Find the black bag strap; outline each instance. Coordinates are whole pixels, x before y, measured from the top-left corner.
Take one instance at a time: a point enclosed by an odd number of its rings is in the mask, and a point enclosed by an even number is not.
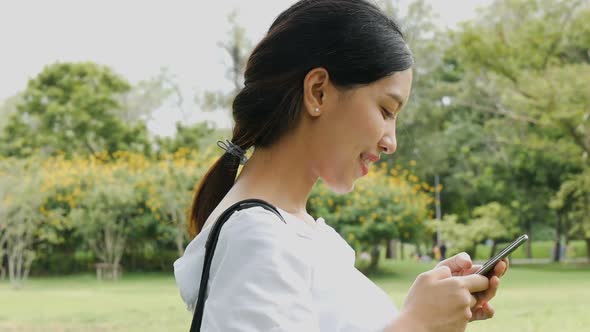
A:
[[[198,296],[191,325],[190,332],[196,332],[200,330],[204,308],[207,287],[211,263],[218,239],[221,229],[223,225],[235,211],[237,211],[256,206],[260,206],[274,213],[285,223],[287,223],[280,213],[272,204],[260,199],[245,199],[234,204],[224,211],[217,219],[211,230],[205,245],[205,255]]]

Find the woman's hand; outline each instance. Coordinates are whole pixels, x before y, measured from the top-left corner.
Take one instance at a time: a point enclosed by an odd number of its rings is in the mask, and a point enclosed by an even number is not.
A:
[[[478,293],[476,297],[477,301],[474,307],[471,308],[472,312],[472,316],[471,321],[476,320],[485,320],[493,317],[495,310],[489,303],[489,302],[495,295],[499,287],[500,279],[507,271],[509,266],[509,261],[507,257],[495,265],[493,273],[489,280],[489,288],[484,292]],[[453,276],[460,276],[471,275],[481,268],[481,265],[473,265],[470,256],[465,253],[460,253],[437,264],[437,267],[444,266],[449,267]]]
[[[487,290],[489,286],[489,281],[486,277],[474,274],[453,276],[451,268],[444,263],[434,269],[423,273],[419,275],[410,289],[404,305],[404,309],[400,312],[401,320],[411,327],[410,331],[424,331],[451,332],[463,331],[467,324],[473,317],[473,312],[471,308],[475,307],[477,299],[471,294]]]

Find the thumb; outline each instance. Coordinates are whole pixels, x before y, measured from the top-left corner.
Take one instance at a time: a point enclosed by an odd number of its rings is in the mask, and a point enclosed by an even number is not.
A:
[[[473,263],[468,253],[463,252],[458,254],[439,263],[438,266],[446,265],[450,268],[452,272],[458,272],[467,270],[471,268]]]
[[[463,278],[465,282],[466,288],[472,293],[483,291],[487,290],[489,287],[489,279],[486,277],[476,274],[472,274],[470,275],[458,278]]]
[[[462,252],[455,257],[455,264],[462,270],[466,270],[470,268],[473,264],[470,255],[464,252]]]
[[[439,266],[430,271],[429,274],[432,278],[436,280],[440,280],[448,278],[452,276],[451,270],[448,266],[442,265],[444,266]]]

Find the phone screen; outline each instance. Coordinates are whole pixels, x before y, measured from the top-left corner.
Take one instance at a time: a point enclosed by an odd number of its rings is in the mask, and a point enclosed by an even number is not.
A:
[[[524,243],[528,240],[528,235],[524,234],[518,238],[492,258],[483,265],[480,270],[479,269],[475,274],[486,275],[491,271],[492,271],[496,264],[501,260],[506,257]]]

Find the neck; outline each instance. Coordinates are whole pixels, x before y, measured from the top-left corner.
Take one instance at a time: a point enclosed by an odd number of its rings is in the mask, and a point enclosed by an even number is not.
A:
[[[317,180],[318,176],[306,151],[308,151],[307,140],[298,139],[294,135],[285,137],[271,147],[265,148],[256,148],[252,155],[244,166],[232,188],[241,197],[253,197],[263,199],[290,213],[306,215],[306,203],[313,186]]]

